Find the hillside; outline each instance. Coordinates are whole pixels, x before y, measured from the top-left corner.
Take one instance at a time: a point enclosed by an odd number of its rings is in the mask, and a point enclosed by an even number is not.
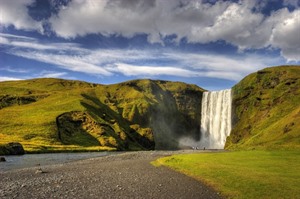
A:
[[[160,149],[173,149],[178,147],[178,139],[183,135],[199,139],[199,129],[201,110],[201,97],[204,90],[194,85],[190,85],[178,82],[157,81],[149,80],[137,80],[111,85],[101,85],[78,81],[46,78],[20,81],[0,82],[0,145],[12,142],[20,142],[27,152],[42,152],[72,150],[129,150]]]
[[[233,87],[233,100],[234,126],[229,137],[227,140],[225,148],[230,149],[263,149],[267,148],[272,149],[274,148],[279,149],[300,148],[300,66],[281,66],[279,67],[273,67],[262,70],[245,77],[243,80]]]
[[[118,84],[108,85],[93,84],[85,82],[59,79],[45,78],[31,80],[0,82],[0,155],[4,144],[12,142],[18,142],[22,144],[27,152],[118,150],[176,149],[184,146],[178,145],[181,138],[190,138],[196,141],[200,141],[201,100],[204,90],[196,86],[183,83],[154,80],[134,80]],[[225,149],[281,149],[300,148],[300,66],[282,66],[268,68],[249,75],[233,87],[233,127],[230,135],[227,139]]]

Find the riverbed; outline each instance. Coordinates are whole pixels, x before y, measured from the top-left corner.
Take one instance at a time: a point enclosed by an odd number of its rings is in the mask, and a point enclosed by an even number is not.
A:
[[[59,153],[37,154],[29,154],[21,155],[3,156],[6,160],[6,162],[0,162],[0,172],[5,171],[34,167],[38,166],[42,167],[48,165],[62,164],[64,163],[81,160],[92,158],[101,157],[111,155],[120,154],[120,152],[83,152],[81,153]]]
[[[218,199],[223,198],[215,191],[201,182],[169,169],[165,167],[154,167],[150,162],[162,157],[180,153],[203,152],[205,151],[144,151],[140,152],[128,152],[116,155],[108,153],[102,157],[98,157],[64,163],[62,164],[48,165],[44,166],[40,169],[36,167],[12,170],[8,171],[0,172],[0,198],[8,199],[13,198],[23,199],[34,198],[46,199],[51,198],[76,198],[80,199],[119,198],[125,199],[140,198],[155,198],[172,199],[177,198],[188,199],[205,198]],[[52,154],[59,156],[63,154]]]

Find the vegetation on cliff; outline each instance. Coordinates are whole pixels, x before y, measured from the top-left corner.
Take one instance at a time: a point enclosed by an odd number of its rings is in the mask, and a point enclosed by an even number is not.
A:
[[[227,139],[225,148],[230,149],[263,149],[267,148],[270,149],[278,148],[276,149],[300,148],[300,66],[281,66],[279,67],[273,67],[262,70],[245,77],[243,80],[233,87],[233,109],[234,121],[233,128],[230,135]]]
[[[197,86],[183,83],[154,80],[135,80],[113,85],[101,85],[78,81],[47,78],[31,80],[0,82],[0,144],[6,144],[10,142],[17,142],[22,144],[27,152],[71,151],[94,150],[141,150],[162,149],[175,149],[179,147],[179,141],[182,137],[200,141],[201,101],[203,90]],[[227,139],[225,148],[230,149],[300,148],[300,66],[282,66],[264,69],[246,77],[233,88],[233,128],[231,134]]]
[[[199,139],[199,128],[201,108],[200,100],[203,90],[197,86],[176,82],[145,80],[137,80],[111,85],[102,85],[76,81],[49,78],[18,81],[0,82],[0,144],[11,142],[20,142],[27,152],[33,152],[99,150],[135,150],[161,148],[168,149],[178,147],[178,139],[183,135]]]

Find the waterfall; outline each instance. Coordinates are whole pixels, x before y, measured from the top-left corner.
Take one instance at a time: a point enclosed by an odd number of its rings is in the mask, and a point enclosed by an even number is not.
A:
[[[201,148],[218,149],[223,149],[226,141],[227,136],[229,136],[231,129],[231,105],[232,101],[231,96],[231,88],[226,90],[217,91],[209,92],[204,92],[203,95],[202,100],[201,123],[201,139],[199,145]]]

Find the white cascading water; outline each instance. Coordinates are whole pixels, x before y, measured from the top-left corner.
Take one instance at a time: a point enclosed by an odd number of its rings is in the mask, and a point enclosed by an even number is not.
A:
[[[229,136],[231,129],[231,106],[232,102],[231,95],[231,88],[226,90],[207,92],[203,93],[202,101],[201,122],[201,139],[199,145],[201,148],[212,149],[224,149],[225,144],[227,136]]]

